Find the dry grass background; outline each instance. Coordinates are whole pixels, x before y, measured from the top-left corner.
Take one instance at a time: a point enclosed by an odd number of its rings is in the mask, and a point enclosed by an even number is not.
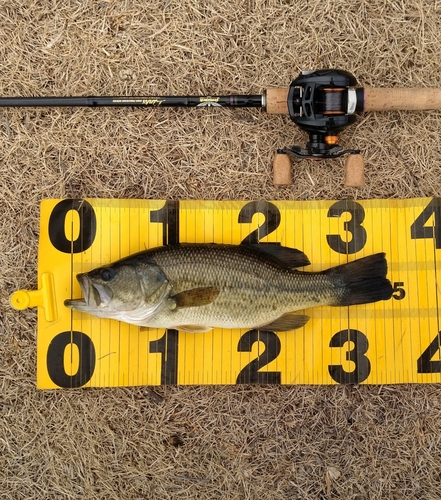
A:
[[[96,390],[35,391],[35,311],[14,312],[7,299],[15,289],[36,287],[39,203],[45,197],[119,197],[233,199],[318,199],[441,196],[440,159],[440,112],[370,114],[359,118],[357,124],[343,133],[341,144],[363,150],[367,169],[367,186],[357,191],[342,187],[343,161],[296,164],[294,185],[279,190],[271,185],[271,162],[275,148],[304,141],[305,137],[284,117],[266,115],[259,110],[89,109],[3,109],[0,114],[0,207],[1,213],[0,272],[0,498],[121,499],[199,498],[204,499],[441,499],[441,391],[439,386],[227,387],[173,387]],[[268,86],[286,86],[302,69],[336,67],[349,70],[366,86],[439,86],[441,3],[433,0],[365,0],[292,2],[277,0],[158,0],[150,1],[0,0],[0,94],[5,96],[259,93]]]

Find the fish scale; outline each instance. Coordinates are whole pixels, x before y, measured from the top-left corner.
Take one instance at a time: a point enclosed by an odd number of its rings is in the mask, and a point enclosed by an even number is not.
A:
[[[223,246],[214,248],[184,247],[164,251],[160,249],[153,258],[173,285],[173,291],[177,293],[199,287],[215,285],[220,286],[220,294],[214,303],[197,308],[190,308],[176,312],[164,308],[158,316],[157,321],[171,320],[176,321],[179,313],[179,324],[206,324],[208,314],[217,323],[232,328],[241,317],[245,327],[254,324],[262,325],[269,322],[287,312],[335,300],[334,288],[330,279],[323,274],[307,273],[275,267],[269,259],[260,258],[246,248],[236,248],[234,252],[230,247]]]
[[[248,245],[182,244],[161,247],[144,251],[105,267],[97,269],[78,277],[86,299],[74,299],[66,302],[67,306],[103,317],[110,317],[138,325],[156,328],[174,328],[189,331],[203,331],[214,327],[229,328],[271,328],[275,330],[290,330],[304,325],[309,318],[292,312],[307,308],[322,305],[349,305],[389,299],[392,293],[391,283],[386,279],[387,266],[384,254],[376,254],[320,272],[308,272],[295,269],[310,262],[302,252],[275,244]]]

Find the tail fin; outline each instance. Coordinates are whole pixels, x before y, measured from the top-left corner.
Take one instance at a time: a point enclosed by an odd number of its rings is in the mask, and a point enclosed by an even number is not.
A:
[[[390,282],[386,277],[387,271],[387,263],[384,252],[358,259],[352,262],[334,267],[324,271],[325,274],[335,276],[335,282],[339,289],[338,297],[334,305],[341,306],[370,303],[382,300],[386,300],[390,299],[393,292],[392,286]]]

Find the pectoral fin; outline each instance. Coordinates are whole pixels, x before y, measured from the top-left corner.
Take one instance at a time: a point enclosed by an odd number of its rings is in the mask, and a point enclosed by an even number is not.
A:
[[[183,291],[170,298],[174,303],[176,308],[197,307],[207,305],[211,303],[216,299],[220,292],[220,290],[216,287],[203,287],[190,290]]]
[[[263,329],[271,331],[288,331],[297,329],[302,327],[310,320],[309,316],[297,314],[292,312],[293,313],[288,313],[280,317],[271,323],[263,326],[259,327],[262,331]]]

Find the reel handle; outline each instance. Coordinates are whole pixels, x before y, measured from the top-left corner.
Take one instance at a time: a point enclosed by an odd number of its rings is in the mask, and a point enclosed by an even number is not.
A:
[[[345,174],[344,183],[345,187],[351,187],[356,188],[365,186],[364,169],[364,160],[362,154],[348,154],[345,165]],[[273,162],[273,185],[278,186],[285,186],[293,184],[291,159],[288,154],[276,153]]]
[[[432,110],[441,109],[441,89],[435,88],[364,88],[364,107],[363,111],[367,112],[370,111],[407,110],[411,111],[422,110]]]

